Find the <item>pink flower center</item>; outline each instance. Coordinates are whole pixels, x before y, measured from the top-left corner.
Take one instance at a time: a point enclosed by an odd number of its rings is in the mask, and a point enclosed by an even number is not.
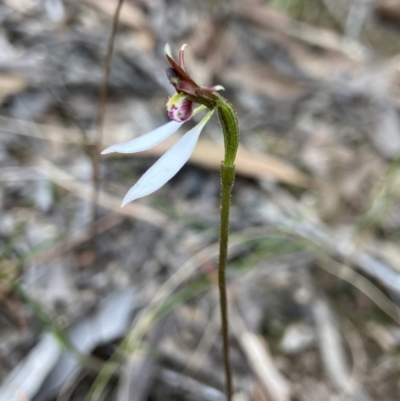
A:
[[[180,93],[175,93],[172,97],[168,98],[166,103],[169,119],[179,122],[186,122],[192,117],[193,113],[193,103],[187,99],[185,94]]]

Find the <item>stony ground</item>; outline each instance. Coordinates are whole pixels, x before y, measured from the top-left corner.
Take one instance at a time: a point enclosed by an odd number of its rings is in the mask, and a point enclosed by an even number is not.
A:
[[[97,149],[141,135],[167,122],[164,99],[174,91],[165,78],[164,43],[169,42],[175,52],[187,42],[187,70],[203,85],[223,84],[226,97],[237,107],[241,129],[241,141],[232,206],[228,282],[232,363],[235,383],[235,400],[312,400],[396,401],[399,393],[400,301],[400,177],[398,171],[400,148],[400,39],[400,7],[389,0],[251,0],[190,2],[181,0],[124,0],[114,44],[105,113],[99,107],[99,91],[104,73],[104,59],[117,0],[4,0],[0,10],[0,401],[45,400],[224,400],[217,281],[219,210],[219,170],[223,140],[216,117],[208,124],[189,163],[162,190],[120,209],[121,198],[139,177],[173,143],[168,141],[153,149],[134,155],[98,156]]]

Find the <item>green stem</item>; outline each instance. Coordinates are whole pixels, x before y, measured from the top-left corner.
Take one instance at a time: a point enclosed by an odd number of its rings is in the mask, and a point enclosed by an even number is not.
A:
[[[231,103],[217,92],[210,94],[205,94],[198,90],[193,101],[197,102],[212,110],[217,109],[219,119],[224,137],[224,145],[225,151],[224,160],[221,164],[221,190],[220,247],[218,274],[218,278],[220,297],[220,307],[222,326],[223,352],[223,357],[226,381],[226,393],[227,401],[232,401],[232,376],[229,355],[229,331],[228,308],[226,290],[226,272],[228,255],[227,254],[228,248],[229,226],[230,199],[235,177],[235,169],[234,164],[239,144],[239,127],[237,115]]]
[[[226,273],[229,231],[229,223],[230,201],[235,175],[235,170],[234,166],[228,166],[223,162],[220,169],[221,177],[221,200],[220,223],[220,238],[219,261],[218,278],[220,297],[220,306],[222,326],[223,350],[223,356],[226,381],[226,391],[227,401],[231,401],[232,397],[232,377],[229,353],[229,331],[228,308],[226,290]]]

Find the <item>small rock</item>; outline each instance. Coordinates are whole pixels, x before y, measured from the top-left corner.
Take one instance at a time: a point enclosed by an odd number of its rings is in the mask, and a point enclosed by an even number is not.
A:
[[[48,212],[52,205],[53,201],[53,197],[51,183],[47,180],[37,180],[36,182],[34,194],[33,196],[36,209],[44,213]]]
[[[15,228],[15,223],[13,215],[10,213],[5,213],[0,215],[0,234],[4,235],[5,237],[9,236],[14,232]]]
[[[315,335],[312,329],[307,325],[300,323],[296,323],[298,324],[293,324],[287,327],[284,334],[280,345],[280,349],[287,354],[294,354],[304,350],[310,347],[314,343],[315,339]]]

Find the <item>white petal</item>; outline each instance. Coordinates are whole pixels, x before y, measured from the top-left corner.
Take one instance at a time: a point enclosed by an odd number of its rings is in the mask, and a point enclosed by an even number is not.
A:
[[[190,157],[195,147],[202,129],[213,113],[211,112],[204,117],[202,121],[189,131],[175,144],[152,166],[146,172],[128,192],[123,200],[122,205],[123,206],[134,200],[148,195],[154,192],[160,188],[173,177],[180,170]]]
[[[102,154],[106,154],[114,152],[121,153],[133,153],[143,151],[151,148],[155,146],[165,140],[177,131],[181,126],[183,122],[170,121],[170,122],[146,134],[132,140],[110,146],[101,152]]]

